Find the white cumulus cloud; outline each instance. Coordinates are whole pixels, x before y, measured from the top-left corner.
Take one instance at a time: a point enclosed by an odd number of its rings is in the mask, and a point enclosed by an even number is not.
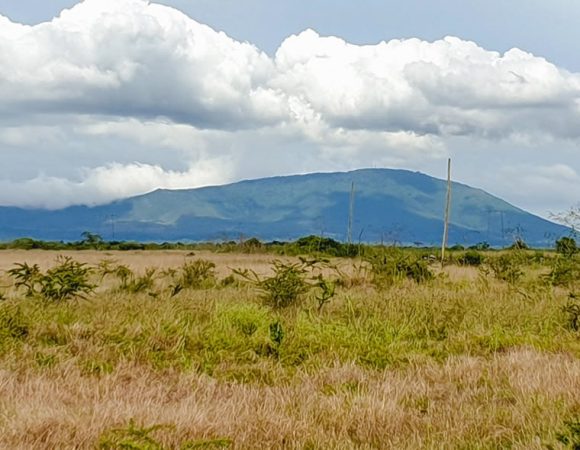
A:
[[[311,29],[284,41],[276,54],[277,76],[272,85],[310,105],[319,118],[336,127],[390,131],[406,131],[420,134],[445,135],[476,135],[505,137],[517,133],[544,133],[561,137],[578,136],[580,76],[558,68],[544,59],[516,49],[501,54],[483,49],[474,43],[451,37],[431,43],[415,39],[399,40],[364,46],[350,44],[336,37],[321,37]]]
[[[573,186],[580,171],[580,75],[556,66],[545,59],[515,48],[502,54],[452,36],[431,43],[417,39],[393,40],[372,45],[353,45],[338,37],[325,37],[310,29],[286,39],[272,58],[250,43],[237,41],[190,18],[175,9],[144,0],[85,0],[49,22],[27,27],[0,16],[0,188],[0,204],[55,207],[77,204],[96,204],[162,187],[184,188],[250,177],[320,170],[344,170],[367,166],[385,165],[429,171],[452,151],[455,158],[473,158],[470,184],[492,187],[496,193],[509,196],[514,191],[504,172],[477,178],[489,160],[501,160],[504,167],[528,171],[527,185],[542,186],[545,201],[557,197],[556,189],[566,187],[570,196],[577,194]],[[541,163],[521,165],[521,149],[541,156]],[[486,151],[471,152],[473,145]]]
[[[254,46],[234,41],[224,34],[196,22],[174,9],[140,0],[86,0],[52,21],[32,27],[25,27],[13,24],[4,19],[0,24],[0,33],[4,38],[0,43],[0,94],[3,99],[0,109],[6,112],[26,114],[30,112],[88,114],[147,117],[165,116],[172,120],[209,128],[231,128],[269,124],[283,113],[283,104],[277,94],[267,88],[266,84],[274,69],[272,61]]]
[[[61,177],[41,176],[22,182],[0,180],[0,203],[9,206],[37,207],[42,206],[52,209],[62,208],[74,204],[96,205],[152,191],[158,188],[176,189],[198,187],[219,184],[228,181],[228,168],[227,161],[209,160],[201,163],[185,171],[168,171],[158,166],[135,163],[127,165],[113,164],[84,171],[84,177],[80,182]]]

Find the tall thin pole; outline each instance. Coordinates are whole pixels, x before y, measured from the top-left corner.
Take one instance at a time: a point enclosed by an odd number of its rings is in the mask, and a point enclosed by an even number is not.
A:
[[[116,215],[114,214],[112,214],[110,215],[111,225],[112,241],[115,241],[115,219]]]
[[[441,262],[443,265],[445,254],[445,250],[447,246],[448,240],[449,216],[450,212],[451,194],[451,158],[449,158],[448,161],[447,187],[446,204],[445,210],[444,229],[442,245],[441,254]]]
[[[353,180],[351,187],[350,199],[349,208],[349,214],[348,227],[347,240],[349,245],[352,245],[352,228],[353,224],[354,206],[355,185]]]

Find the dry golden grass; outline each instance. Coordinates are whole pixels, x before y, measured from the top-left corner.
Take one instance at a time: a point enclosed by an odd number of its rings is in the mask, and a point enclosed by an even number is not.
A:
[[[224,276],[229,274],[231,268],[241,267],[254,269],[259,273],[265,273],[270,271],[270,261],[275,258],[271,255],[263,254],[250,255],[225,253],[221,254],[208,251],[198,251],[194,252],[177,250],[138,251],[63,251],[27,250],[5,250],[0,252],[0,271],[4,271],[13,267],[15,262],[33,264],[37,264],[43,269],[53,266],[58,255],[69,256],[80,262],[95,265],[104,259],[110,259],[127,266],[139,273],[144,272],[146,268],[153,267],[162,268],[177,267],[188,261],[201,258],[209,260],[216,264],[216,269],[219,276]]]
[[[158,373],[147,368],[130,365],[119,367],[112,373],[98,378],[84,376],[73,366],[42,373],[0,371],[1,424],[0,447],[8,449],[92,449],[104,431],[125,426],[130,419],[143,424],[171,424],[174,428],[159,431],[155,437],[168,448],[178,448],[183,441],[222,438],[232,439],[232,448],[409,448],[543,448],[546,430],[558,427],[566,410],[580,405],[580,361],[564,355],[544,354],[528,349],[515,349],[488,359],[463,356],[451,358],[444,363],[411,366],[403,370],[368,371],[351,364],[325,368],[315,373],[298,373],[289,382],[276,386],[248,385],[218,381],[207,376],[173,371]]]

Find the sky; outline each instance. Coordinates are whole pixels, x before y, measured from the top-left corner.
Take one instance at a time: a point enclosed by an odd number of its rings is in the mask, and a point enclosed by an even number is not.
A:
[[[498,0],[378,1],[312,0],[308,2],[259,0],[84,0],[0,0],[0,205],[58,208],[76,204],[95,205],[161,188],[189,188],[267,176],[373,167],[403,168],[444,178],[447,158],[453,158],[453,179],[485,190],[520,207],[546,217],[578,204],[580,197],[580,43],[580,3],[575,0]]]

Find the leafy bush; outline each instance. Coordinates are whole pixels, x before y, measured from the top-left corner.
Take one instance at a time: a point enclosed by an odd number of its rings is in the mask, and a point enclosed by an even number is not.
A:
[[[136,275],[128,266],[120,264],[116,264],[116,261],[106,259],[99,262],[97,270],[101,277],[101,280],[108,276],[114,276],[119,280],[120,284],[118,288],[121,291],[131,293],[138,293],[153,289],[155,282],[156,268],[146,268],[144,275]]]
[[[260,240],[254,237],[244,241],[241,245],[243,251],[247,253],[254,253],[260,251],[264,246]]]
[[[269,325],[270,339],[273,344],[268,347],[270,353],[277,357],[279,357],[280,348],[283,340],[285,336],[285,333],[282,325],[280,321],[276,321]]]
[[[571,256],[578,252],[578,248],[575,239],[571,237],[563,237],[557,240],[555,244],[556,244],[556,250],[557,252],[566,256]]]
[[[576,295],[571,293],[570,295],[569,302],[563,307],[563,311],[568,315],[568,324],[569,328],[575,331],[580,331],[580,302],[576,296]]]
[[[38,287],[41,281],[42,275],[38,263],[30,266],[26,263],[16,263],[14,268],[9,270],[7,272],[15,281],[15,286],[17,289],[23,287],[26,289],[26,296],[30,297],[37,293]]]
[[[320,289],[320,293],[315,295],[318,302],[318,309],[319,311],[323,308],[326,303],[328,303],[335,294],[336,290],[336,283],[326,279],[320,273],[315,279],[315,285]]]
[[[525,250],[529,249],[529,247],[527,243],[522,239],[521,238],[517,238],[511,246],[509,246],[509,249],[512,250]]]
[[[275,308],[283,308],[295,304],[299,297],[307,293],[311,287],[306,278],[308,273],[306,264],[304,262],[296,263],[286,263],[276,260],[272,263],[273,265],[274,275],[266,278],[260,278],[255,272],[246,270],[235,272],[254,283],[262,293],[262,298],[266,304]]]
[[[174,282],[171,286],[171,296],[174,296],[184,289],[200,289],[206,287],[211,287],[215,285],[215,264],[209,260],[199,259],[194,261],[185,263],[176,271],[172,275]]]
[[[240,276],[255,285],[262,292],[261,296],[265,304],[275,308],[284,308],[295,304],[298,300],[312,289],[316,287],[320,288],[321,292],[317,299],[319,303],[319,309],[330,300],[334,293],[334,284],[327,280],[320,274],[316,276],[311,275],[312,269],[317,267],[319,260],[307,260],[301,257],[299,263],[286,263],[278,260],[272,261],[272,266],[274,274],[271,276],[262,278],[252,270],[245,269],[241,270],[234,270],[234,273]]]
[[[513,284],[517,282],[523,275],[523,272],[521,268],[521,259],[516,255],[512,253],[507,253],[496,257],[487,259],[487,266],[493,274],[495,278]]]
[[[59,301],[76,297],[83,297],[84,294],[88,294],[93,291],[95,286],[89,283],[89,277],[93,270],[85,264],[75,261],[70,257],[59,258],[59,264],[53,268],[48,270],[41,280],[41,295],[48,300]]]
[[[155,276],[157,269],[155,268],[147,268],[144,274],[139,276],[135,275],[131,270],[129,276],[122,279],[124,280],[121,286],[121,289],[127,292],[134,293],[138,293],[153,289],[155,282]],[[125,265],[120,267],[125,268]]]
[[[475,250],[469,250],[458,258],[457,261],[460,264],[466,266],[480,266],[484,260],[484,256],[479,252]]]
[[[81,235],[83,239],[78,245],[89,248],[99,249],[103,243],[103,238],[98,234],[93,233],[88,231],[84,231]]]
[[[89,282],[89,278],[93,270],[85,264],[75,261],[70,257],[57,257],[57,265],[43,274],[37,265],[30,266],[26,263],[20,264],[16,264],[16,267],[8,271],[8,274],[16,280],[14,285],[18,288],[25,287],[27,296],[33,296],[38,295],[47,300],[56,301],[60,301],[77,297],[81,297],[92,292],[95,286]]]
[[[578,259],[570,257],[561,256],[553,259],[551,262],[552,267],[550,273],[544,278],[551,284],[555,286],[571,286],[580,280],[580,262]]]
[[[323,254],[331,256],[344,257],[349,257],[356,256],[359,251],[358,246],[350,244],[344,244],[333,239],[319,236],[311,235],[299,239],[291,245],[294,249],[294,254]]]
[[[474,245],[469,247],[470,250],[475,250],[482,251],[490,249],[490,245],[488,242],[484,241],[482,242],[480,242]]]
[[[381,253],[366,257],[366,261],[370,264],[374,284],[379,287],[389,286],[398,281],[404,279],[410,279],[417,283],[421,283],[432,280],[435,277],[429,268],[427,260],[420,259],[415,255],[411,255],[398,252],[392,252],[390,253]]]

